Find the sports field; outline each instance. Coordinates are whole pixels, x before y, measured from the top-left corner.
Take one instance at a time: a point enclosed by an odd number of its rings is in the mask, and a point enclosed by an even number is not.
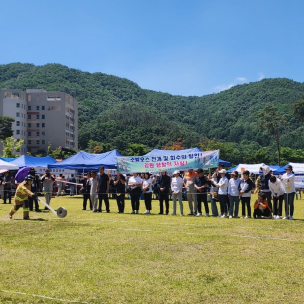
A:
[[[158,201],[152,201],[152,215],[142,215],[145,210],[142,200],[140,214],[130,214],[130,200],[126,200],[126,214],[117,214],[116,201],[110,199],[111,213],[94,213],[82,210],[82,197],[69,197],[53,198],[51,204],[55,209],[63,205],[68,211],[67,217],[60,219],[48,210],[40,213],[31,212],[31,221],[22,221],[22,208],[15,214],[13,220],[9,220],[8,213],[11,206],[0,203],[0,303],[304,303],[304,297],[304,199],[295,200],[294,221],[284,220],[228,219],[184,216],[159,215]],[[188,213],[188,203],[184,202],[185,213]],[[172,212],[172,200],[169,206]]]

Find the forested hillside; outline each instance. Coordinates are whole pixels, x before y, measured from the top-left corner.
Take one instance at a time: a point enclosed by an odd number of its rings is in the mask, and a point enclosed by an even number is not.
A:
[[[171,145],[179,137],[183,138],[182,144],[184,148],[199,146],[206,148],[221,147],[221,156],[235,163],[244,162],[262,161],[275,163],[277,158],[274,138],[265,131],[260,131],[258,113],[268,105],[275,105],[281,114],[287,117],[290,126],[282,128],[281,141],[283,160],[287,157],[301,157],[304,140],[303,124],[296,120],[291,112],[293,103],[304,98],[304,84],[287,79],[265,79],[258,82],[236,86],[220,93],[199,97],[195,96],[183,97],[142,89],[135,83],[129,80],[101,73],[89,73],[73,69],[57,64],[48,64],[44,66],[35,66],[31,64],[12,63],[7,65],[0,65],[0,88],[17,89],[39,88],[49,91],[59,91],[69,93],[79,101],[79,149],[86,149],[95,142],[105,149],[117,149],[122,153],[126,152],[129,144],[142,144],[149,148],[164,148],[167,144]],[[288,150],[283,147],[291,148],[295,151]]]

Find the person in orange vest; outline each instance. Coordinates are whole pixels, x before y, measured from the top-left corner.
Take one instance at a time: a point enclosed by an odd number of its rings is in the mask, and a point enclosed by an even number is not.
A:
[[[254,218],[261,218],[262,216],[265,218],[272,218],[271,215],[271,211],[272,211],[268,203],[266,194],[262,192],[261,191],[258,195],[258,199],[256,201],[254,205],[254,215],[253,213]]]
[[[24,181],[18,185],[14,199],[15,203],[13,207],[10,211],[9,213],[9,217],[11,220],[13,216],[16,212],[22,205],[23,209],[23,219],[26,220],[30,219],[29,216],[29,209],[28,196],[31,196],[35,200],[36,196],[33,192],[30,191],[32,182],[33,182],[33,176],[31,175],[27,175]]]

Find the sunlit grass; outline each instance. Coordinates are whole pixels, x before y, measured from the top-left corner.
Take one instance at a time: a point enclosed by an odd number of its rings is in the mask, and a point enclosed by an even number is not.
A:
[[[9,205],[0,204],[0,303],[63,303],[55,299],[92,303],[303,303],[304,295],[303,285],[304,273],[304,221],[304,200],[295,200],[295,221],[240,219],[227,219],[198,217],[157,215],[159,210],[157,201],[153,201],[152,215],[131,215],[130,200],[126,200],[126,214],[117,214],[116,201],[110,200],[111,213],[93,213],[89,211],[82,211],[82,198],[76,197],[53,198],[51,204],[55,209],[61,206],[67,207],[68,213],[66,218],[60,219],[50,212],[30,213],[31,221],[22,221],[22,208],[15,215],[13,220],[8,219]],[[141,213],[145,211],[143,202],[141,202]],[[187,202],[184,202],[184,209],[188,211]]]

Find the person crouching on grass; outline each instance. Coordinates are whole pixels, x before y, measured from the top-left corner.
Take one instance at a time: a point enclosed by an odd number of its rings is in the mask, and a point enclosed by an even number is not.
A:
[[[14,199],[15,203],[12,209],[11,209],[9,213],[9,217],[11,220],[15,212],[22,206],[23,208],[23,219],[26,220],[30,219],[29,216],[29,209],[28,196],[32,197],[34,199],[38,198],[37,197],[34,193],[30,191],[32,182],[33,182],[33,176],[29,175],[27,175],[24,181],[18,185]]]
[[[267,199],[267,195],[264,193],[260,192],[258,195],[258,199],[256,201],[254,205],[254,212],[253,214],[254,218],[261,218],[262,216],[265,218],[271,218],[271,209],[269,206]]]

